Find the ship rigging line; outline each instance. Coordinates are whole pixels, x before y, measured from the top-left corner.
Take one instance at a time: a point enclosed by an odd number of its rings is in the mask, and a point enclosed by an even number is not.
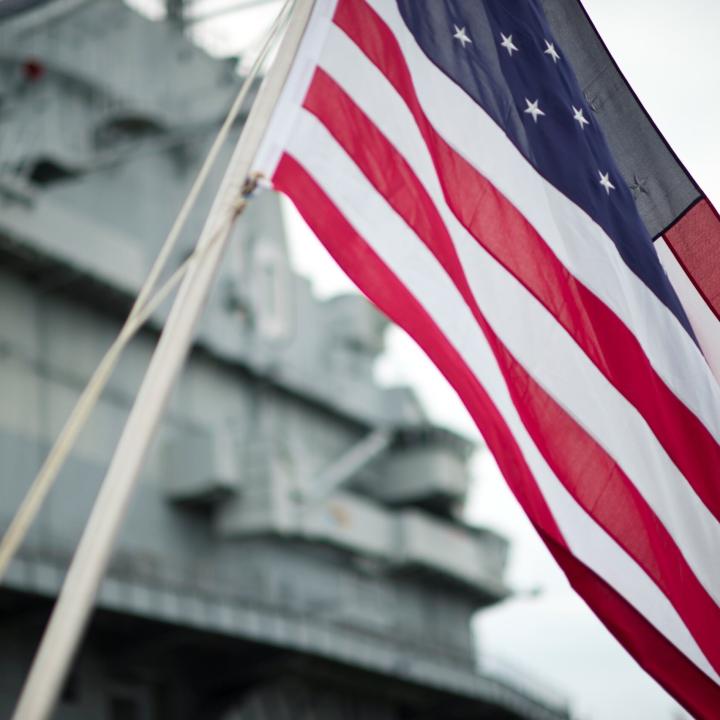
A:
[[[270,28],[266,39],[247,76],[244,80],[188,194],[134,302],[130,312],[118,335],[106,352],[77,401],[0,542],[0,582],[27,534],[75,443],[97,403],[123,351],[145,322],[167,297],[187,273],[228,230],[227,223],[231,224],[244,208],[250,188],[244,186],[240,197],[227,218],[204,246],[197,248],[161,287],[157,287],[160,276],[165,269],[193,207],[243,106],[249,92],[280,32],[285,27],[293,0],[287,0]]]
[[[145,457],[168,401],[175,380],[190,349],[195,327],[230,238],[227,232],[209,247],[201,262],[194,263],[183,279],[119,440],[89,518],[77,547],[13,715],[13,720],[47,720],[53,709],[86,625]],[[288,27],[278,53],[263,82],[234,151],[198,241],[198,247],[206,247],[230,215],[236,214],[238,199],[246,188],[253,161],[289,72],[314,4],[314,0],[295,0],[288,7]]]

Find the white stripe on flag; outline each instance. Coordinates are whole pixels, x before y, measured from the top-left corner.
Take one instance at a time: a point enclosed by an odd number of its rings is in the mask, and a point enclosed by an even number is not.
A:
[[[709,365],[716,378],[720,381],[720,322],[696,288],[662,237],[655,241],[655,247],[661,262],[686,312]]]
[[[297,114],[309,87],[326,40],[326,35],[332,26],[332,19],[339,0],[316,0],[304,35],[301,41],[281,95],[266,129],[264,137],[253,161],[253,168],[268,178],[272,177],[283,152]]]

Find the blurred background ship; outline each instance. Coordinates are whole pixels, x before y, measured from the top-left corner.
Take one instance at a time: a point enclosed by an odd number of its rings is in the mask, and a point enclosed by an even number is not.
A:
[[[379,386],[373,365],[382,351],[386,321],[359,295],[344,295],[320,302],[290,264],[279,199],[267,192],[253,200],[236,233],[100,592],[92,623],[57,710],[57,720],[414,720],[506,718],[536,720],[569,718],[565,700],[520,672],[492,672],[470,630],[472,614],[509,596],[503,579],[508,543],[494,532],[463,523],[471,442],[429,422],[412,390]],[[192,39],[189,3],[171,0],[157,21],[117,0],[0,0],[0,530],[4,530],[81,389],[116,333],[242,79],[237,58],[213,57]],[[162,308],[128,350],[0,591],[0,717],[9,717],[34,650],[168,308]],[[211,184],[191,218],[173,268],[188,255],[213,196]]]

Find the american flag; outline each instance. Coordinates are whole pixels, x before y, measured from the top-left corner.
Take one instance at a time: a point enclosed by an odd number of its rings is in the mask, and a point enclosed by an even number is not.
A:
[[[698,717],[717,717],[720,700],[720,390],[709,363],[717,362],[720,273],[720,223],[714,210],[673,155],[628,88],[576,0],[318,0],[254,166],[289,196],[336,260],[369,298],[418,342],[451,383],[471,413],[512,490],[575,589],[642,666]]]

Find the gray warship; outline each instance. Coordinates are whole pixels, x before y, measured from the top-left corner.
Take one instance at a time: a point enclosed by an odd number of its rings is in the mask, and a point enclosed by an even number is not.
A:
[[[100,590],[93,618],[56,708],[56,720],[482,720],[560,720],[571,716],[566,700],[519,672],[491,673],[470,630],[472,615],[512,594],[503,578],[509,543],[495,532],[463,523],[461,509],[468,489],[471,442],[430,422],[410,388],[379,386],[372,371],[382,350],[386,321],[361,296],[345,294],[320,302],[308,282],[291,269],[279,199],[266,191],[254,198],[237,229]],[[0,531],[4,531],[75,400],[116,334],[242,80],[236,59],[212,56],[195,42],[183,21],[186,3],[168,0],[164,17],[152,21],[120,0],[0,0]],[[9,717],[165,316],[163,306],[129,347],[46,504],[0,586],[0,718]],[[212,199],[212,181],[192,216],[172,265],[179,265],[190,251]]]

